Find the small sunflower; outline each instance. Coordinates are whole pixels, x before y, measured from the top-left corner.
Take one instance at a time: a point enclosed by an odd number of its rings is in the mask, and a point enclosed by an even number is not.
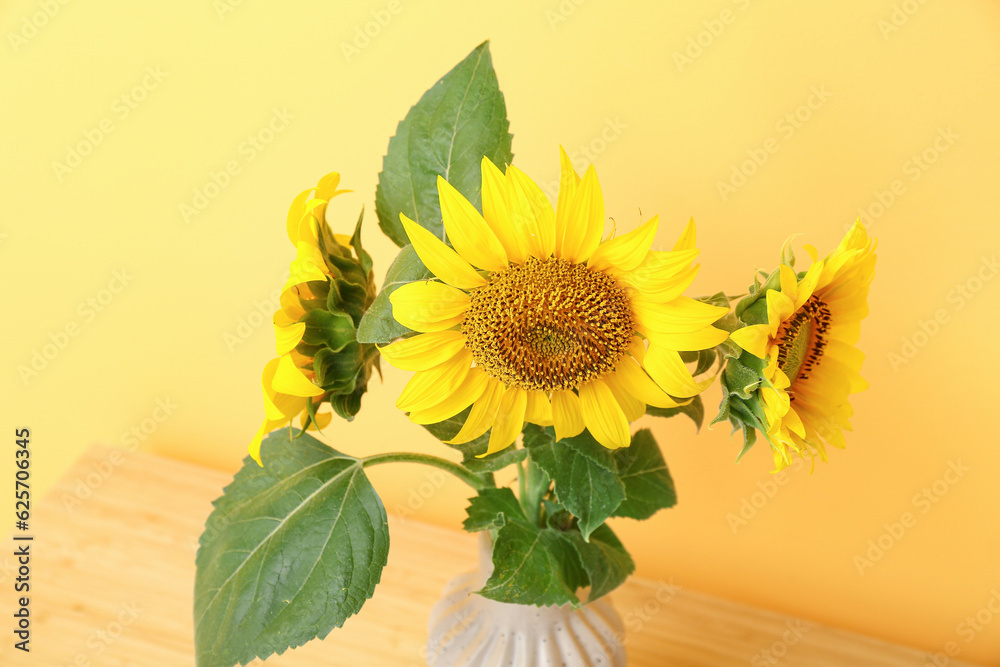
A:
[[[737,345],[763,362],[762,383],[759,390],[767,437],[773,449],[776,470],[789,465],[792,453],[828,460],[825,445],[845,448],[843,430],[851,430],[850,417],[854,414],[848,397],[867,388],[867,383],[859,374],[865,356],[855,346],[860,334],[860,323],[868,314],[867,298],[876,263],[875,240],[870,240],[863,225],[858,220],[833,252],[821,261],[813,246],[805,246],[813,261],[807,271],[797,274],[791,265],[793,259],[786,259],[760,289],[751,289],[751,294],[737,305],[736,315],[748,325],[733,332],[731,338]]]
[[[327,401],[342,418],[351,419],[357,413],[373,366],[377,367],[379,356],[373,345],[359,344],[356,339],[356,327],[375,295],[371,259],[360,245],[360,218],[352,236],[333,233],[325,220],[327,206],[332,197],[350,191],[337,189],[341,174],[334,172],[323,177],[315,187],[305,190],[294,199],[287,216],[287,235],[296,249],[296,259],[290,264],[290,275],[280,295],[280,307],[273,316],[277,357],[266,364],[262,376],[266,419],[249,446],[251,456],[258,462],[262,436],[301,416],[303,427],[324,428],[332,418],[331,412],[318,413],[318,408]]]
[[[674,408],[704,390],[713,380],[695,381],[678,352],[708,349],[726,340],[728,333],[711,325],[728,311],[681,295],[697,273],[694,223],[690,222],[671,251],[650,250],[659,225],[656,216],[629,233],[601,242],[605,221],[604,200],[593,166],[581,179],[562,150],[560,187],[555,211],[539,186],[513,165],[503,173],[488,159],[482,159],[482,214],[443,178],[437,180],[443,225],[451,246],[401,214],[402,224],[418,256],[437,279],[405,284],[390,295],[394,319],[420,334],[393,343],[379,350],[392,366],[415,372],[396,403],[415,423],[430,424],[450,418],[471,406],[470,414],[451,444],[467,443],[491,429],[488,454],[511,445],[527,422],[554,427],[559,439],[576,435],[587,429],[604,447],[619,448],[630,445],[629,424],[643,415],[647,405]]]

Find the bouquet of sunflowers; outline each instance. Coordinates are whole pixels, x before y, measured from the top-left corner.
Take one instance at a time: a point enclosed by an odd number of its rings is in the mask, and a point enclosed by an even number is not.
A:
[[[674,484],[650,430],[631,431],[630,424],[646,414],[667,418],[683,413],[701,426],[704,411],[699,395],[719,377],[724,398],[714,423],[728,419],[743,436],[742,456],[762,435],[773,451],[776,471],[797,456],[826,459],[826,445],[842,447],[851,412],[848,396],[866,387],[858,372],[864,356],[855,347],[875,264],[874,245],[859,222],[826,258],[807,245],[812,265],[799,272],[787,243],[776,270],[759,274],[743,297],[684,295],[698,270],[695,224],[689,221],[669,250],[652,249],[660,226],[655,216],[628,232],[610,229],[598,177],[592,165],[581,176],[563,150],[558,195],[554,205],[532,179],[514,165],[504,101],[485,42],[427,92],[399,125],[385,156],[376,194],[378,224],[401,249],[377,291],[371,259],[360,243],[362,222],[327,221],[327,203],[341,193],[339,173],[330,173],[292,200],[286,231],[297,252],[274,319],[277,357],[265,365],[262,379],[265,416],[243,468],[216,503],[198,550],[195,610],[198,665],[228,667],[324,637],[362,607],[375,591],[390,546],[386,512],[365,471],[375,464],[407,462],[439,467],[472,487],[464,529],[493,537],[493,572],[478,594],[493,600],[526,605],[582,605],[615,590],[635,569],[628,552],[606,523],[612,516],[643,520],[676,503]],[[333,449],[308,433],[357,414],[369,381],[382,360],[411,375],[395,406],[447,445],[440,456],[403,452],[359,456]],[[495,473],[512,466],[518,471],[514,487],[499,485]]]

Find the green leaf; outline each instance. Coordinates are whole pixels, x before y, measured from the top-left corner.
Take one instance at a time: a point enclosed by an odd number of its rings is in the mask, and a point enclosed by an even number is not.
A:
[[[677,501],[675,487],[662,454],[649,429],[642,429],[633,436],[630,447],[616,452],[621,478],[625,488],[626,498],[618,507],[613,515],[642,520],[650,517],[659,510],[674,506]]]
[[[488,42],[484,42],[427,91],[399,124],[395,135],[389,142],[376,193],[376,210],[382,231],[401,248],[409,242],[399,218],[401,212],[445,241],[437,190],[437,177],[442,176],[481,211],[481,161],[485,155],[502,170],[512,161],[511,142],[505,104],[492,63]]]
[[[464,529],[469,532],[475,532],[499,528],[511,521],[526,521],[525,517],[518,501],[512,490],[506,486],[501,488],[487,488],[480,490],[477,496],[470,499],[470,503],[466,510],[468,517],[463,524]]]
[[[389,268],[382,289],[361,319],[357,332],[357,340],[362,343],[387,344],[393,340],[411,331],[393,319],[390,295],[402,285],[418,280],[432,278],[432,274],[421,261],[413,247],[409,245],[401,250]]]
[[[559,532],[536,527],[524,522],[509,522],[499,528],[494,542],[493,555],[494,571],[479,593],[485,597],[502,602],[540,606],[570,604],[578,607],[581,603],[574,593],[581,580],[581,565],[576,550]]]
[[[704,418],[704,407],[700,395],[696,395],[689,404],[674,408],[660,408],[652,406],[647,407],[646,413],[650,415],[667,418],[682,414],[686,415],[693,421],[696,426],[696,430],[700,431]]]
[[[583,540],[581,533],[569,531],[562,534],[563,538],[571,543],[580,558],[581,564],[591,587],[587,601],[591,602],[605,595],[622,584],[635,571],[635,563],[615,534],[607,525],[601,525],[591,534],[589,542]]]
[[[586,430],[577,436],[557,441],[552,427],[543,428],[535,425],[528,425],[524,432],[524,443],[532,460],[552,478],[556,495],[562,505],[578,518],[580,530],[584,540],[588,539],[593,530],[611,516],[625,497],[625,488],[619,477],[613,453],[599,444]]]
[[[248,457],[223,496],[216,500],[198,551],[194,609],[197,662],[199,667],[230,667],[297,647],[315,638],[322,638],[358,611],[373,592],[387,559],[389,540],[385,509],[365,475],[359,460],[337,452],[306,434],[291,442],[292,431],[285,429],[272,434],[262,444],[263,469]]]

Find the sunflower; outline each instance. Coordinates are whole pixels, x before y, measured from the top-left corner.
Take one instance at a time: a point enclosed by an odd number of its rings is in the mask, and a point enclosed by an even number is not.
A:
[[[731,338],[740,347],[764,362],[763,378],[760,393],[767,436],[772,445],[776,469],[780,470],[789,464],[793,452],[827,461],[826,445],[845,448],[843,430],[851,430],[850,417],[854,414],[848,397],[867,388],[867,382],[859,375],[864,356],[855,346],[860,334],[860,323],[868,314],[867,299],[876,261],[875,240],[870,240],[863,225],[857,221],[836,249],[821,261],[813,246],[805,246],[813,261],[807,271],[797,274],[789,262],[783,262],[765,285],[736,306],[736,314],[749,325],[732,332]]]
[[[378,354],[373,345],[359,344],[356,340],[356,327],[375,294],[371,260],[360,244],[360,218],[353,236],[333,233],[325,220],[327,207],[331,198],[349,191],[338,189],[341,174],[334,172],[323,177],[316,186],[300,193],[293,201],[288,213],[286,227],[289,239],[296,248],[296,258],[290,265],[289,277],[280,295],[280,307],[273,316],[277,357],[266,364],[262,376],[262,384],[266,418],[249,446],[250,455],[259,462],[261,438],[270,431],[289,424],[299,416],[305,428],[324,428],[331,420],[332,412],[317,412],[321,404],[328,401],[335,412],[350,420],[357,412],[373,366],[377,366]]]
[[[656,216],[633,231],[602,242],[605,220],[603,196],[592,165],[581,179],[562,150],[560,186],[555,211],[539,186],[513,165],[503,173],[487,158],[482,159],[482,214],[443,178],[437,180],[443,225],[451,246],[402,214],[401,221],[415,251],[436,279],[405,284],[390,295],[394,319],[418,333],[380,349],[389,364],[414,373],[396,403],[415,423],[428,424],[451,418],[471,406],[469,416],[450,444],[463,444],[491,431],[487,454],[511,445],[527,422],[554,427],[559,439],[580,434],[585,428],[606,448],[621,448],[630,445],[629,424],[643,415],[647,405],[676,408],[700,392],[713,380],[695,381],[678,352],[708,349],[726,340],[728,333],[711,325],[728,311],[681,295],[697,273],[694,223],[690,221],[671,251],[650,250],[659,226]]]

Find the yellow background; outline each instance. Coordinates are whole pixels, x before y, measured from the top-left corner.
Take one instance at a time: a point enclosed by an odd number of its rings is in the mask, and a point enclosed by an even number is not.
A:
[[[878,272],[860,344],[871,389],[855,398],[855,431],[829,464],[772,477],[770,453],[761,445],[734,467],[738,444],[723,426],[697,435],[688,420],[642,420],[656,432],[677,484],[681,504],[648,522],[614,524],[638,563],[638,574],[935,651],[953,641],[962,658],[1000,666],[1000,616],[976,631],[964,619],[981,614],[1000,588],[999,466],[994,403],[1000,280],[996,280],[1000,167],[1000,8],[987,0],[807,3],[748,0],[692,3],[520,2],[267,3],[260,0],[156,3],[17,1],[0,10],[5,43],[0,48],[3,211],[0,242],[4,330],[3,437],[11,442],[14,425],[33,428],[35,493],[43,492],[89,444],[103,440],[235,471],[262,416],[259,371],[275,350],[267,315],[293,255],[283,227],[291,197],[334,169],[354,192],[330,208],[333,224],[352,225],[361,205],[370,213],[363,240],[376,258],[379,281],[396,250],[374,224],[374,189],[387,140],[406,111],[432,83],[487,37],[506,98],[516,164],[543,183],[558,178],[558,143],[574,154],[588,146],[601,178],[609,214],[628,230],[644,215],[661,214],[660,247],[669,246],[690,215],[698,221],[702,269],[692,292],[744,291],[756,267],[771,269],[788,234],[827,252],[864,208],[879,242]],[[384,385],[373,381],[358,420],[329,427],[328,442],[355,454],[409,447],[437,453],[444,448],[392,407],[406,375],[389,368]],[[389,509],[457,527],[469,490],[450,479],[428,496],[426,469],[380,467],[372,475]],[[232,160],[240,171],[189,221],[180,211]],[[102,141],[68,173],[56,167],[88,134]],[[259,151],[243,143],[272,124],[282,128]],[[719,193],[735,169],[751,173],[735,192]],[[763,165],[743,165],[767,144],[772,149]],[[717,386],[705,395],[711,414],[718,399]],[[11,455],[4,455],[2,475],[9,480]]]

